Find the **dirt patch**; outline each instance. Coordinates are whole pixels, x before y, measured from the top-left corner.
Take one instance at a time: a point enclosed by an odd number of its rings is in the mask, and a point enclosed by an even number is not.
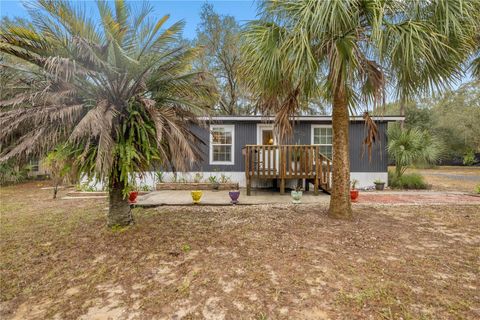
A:
[[[476,204],[480,205],[480,197],[472,195],[452,194],[445,193],[439,194],[440,193],[424,194],[416,194],[410,191],[403,194],[382,194],[374,193],[376,194],[365,192],[361,193],[358,199],[357,203],[384,204],[411,204],[426,205],[430,204],[434,205],[439,204]]]
[[[113,232],[105,228],[105,200],[52,201],[49,193],[32,184],[1,189],[0,244],[0,318],[6,319],[305,319],[478,319],[480,315],[479,277],[480,251],[480,205],[445,205],[378,206],[365,203],[355,207],[355,221],[340,221],[328,219],[325,205],[279,205],[236,207],[167,207],[135,210],[136,225],[121,231]]]

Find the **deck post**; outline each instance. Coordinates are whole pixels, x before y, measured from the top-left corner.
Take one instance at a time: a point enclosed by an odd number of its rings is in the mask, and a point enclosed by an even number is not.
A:
[[[280,185],[280,194],[285,194],[285,185],[286,165],[286,146],[280,146],[280,180],[281,178]]]
[[[321,171],[322,165],[322,164],[319,158],[319,147],[317,146],[315,146],[315,153],[314,157],[315,165],[314,192],[315,196],[319,194],[319,179],[321,179],[321,175],[319,175],[319,168]]]
[[[250,156],[251,150],[250,146],[246,146],[245,151],[245,174],[246,178],[247,196],[251,195],[250,194],[251,188],[251,183],[250,170],[254,171],[253,170],[253,166],[251,169],[250,166]]]
[[[248,175],[247,177],[246,186],[246,190],[247,196],[250,196],[251,194],[251,179]]]

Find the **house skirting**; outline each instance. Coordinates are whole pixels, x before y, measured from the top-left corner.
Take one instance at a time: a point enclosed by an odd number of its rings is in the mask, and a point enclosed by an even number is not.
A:
[[[217,171],[215,172],[191,172],[177,173],[176,181],[180,182],[185,181],[192,182],[197,174],[203,175],[202,180],[208,182],[209,176],[216,176],[219,181],[221,178],[222,174],[229,179],[229,182],[237,183],[238,181],[240,187],[246,187],[246,181],[245,172],[225,172]],[[378,179],[385,182],[387,185],[388,181],[388,172],[350,172],[351,180],[355,179],[358,180],[357,187],[360,188],[370,187],[374,186],[374,181]],[[142,178],[138,177],[137,180],[137,184],[151,187],[154,191],[157,181],[154,173],[147,173]],[[258,180],[254,179],[252,182],[252,188],[267,188],[272,186],[272,180]],[[172,172],[165,172],[163,176],[163,182],[170,182],[174,181],[173,174]],[[286,186],[288,188],[294,188],[296,184],[296,180],[288,180]],[[93,182],[89,184],[99,190],[103,189],[101,183],[95,183]],[[82,179],[84,183],[86,179]]]
[[[215,172],[193,172],[177,173],[177,181],[182,179],[182,178],[188,181],[192,181],[196,174],[198,173],[203,175],[203,180],[208,181],[209,176],[216,176],[219,180],[222,174],[231,180],[229,182],[238,182],[240,187],[246,187],[246,181],[245,172],[225,172],[217,171]],[[351,180],[355,179],[359,181],[357,187],[361,188],[374,186],[374,181],[378,179],[384,181],[387,185],[388,179],[388,172],[351,172]],[[253,181],[252,187],[261,188],[272,187],[272,181],[266,180],[258,180],[254,179]],[[164,181],[172,181],[173,173],[167,171],[164,175]],[[293,180],[287,182],[287,187],[293,188],[297,182]],[[148,179],[152,182],[148,185],[152,184],[153,186],[153,180]]]

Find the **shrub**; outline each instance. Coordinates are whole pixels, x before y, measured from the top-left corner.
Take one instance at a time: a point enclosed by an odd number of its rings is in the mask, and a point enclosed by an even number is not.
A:
[[[408,129],[403,129],[397,125],[393,125],[388,128],[388,140],[387,149],[389,157],[395,161],[395,173],[398,179],[402,176],[407,168],[412,165],[423,166],[430,164],[434,164],[439,160],[440,160],[445,150],[441,142],[426,131],[422,131],[416,128]]]
[[[480,194],[480,184],[476,186],[475,191],[477,194]]]
[[[197,172],[197,174],[196,172],[193,178],[193,180],[195,183],[199,183],[203,181],[204,177],[205,176],[201,173]]]
[[[164,172],[160,171],[156,171],[155,173],[156,179],[158,183],[163,183],[164,181],[165,176]]]
[[[139,191],[144,191],[148,192],[153,191],[153,188],[150,186],[146,184],[143,184],[142,182],[138,188]]]
[[[31,170],[31,166],[27,165],[20,168],[15,165],[14,161],[8,161],[6,162],[0,163],[0,185],[3,185],[20,183],[28,179],[28,175]]]
[[[219,182],[222,183],[226,183],[230,182],[231,178],[228,176],[222,173],[220,177],[220,178]]]
[[[466,166],[470,166],[474,165],[475,161],[475,154],[473,150],[468,150],[465,154],[463,158],[463,164]]]
[[[75,152],[71,147],[66,144],[56,146],[54,150],[50,151],[44,159],[44,164],[46,168],[50,171],[50,175],[54,185],[53,192],[53,199],[57,197],[58,187],[63,183],[75,183],[77,179],[77,171],[74,165],[75,160],[74,156]]]
[[[391,188],[402,189],[427,189],[427,186],[422,175],[415,173],[408,174],[404,174],[398,178],[393,172],[389,172],[389,185]]]

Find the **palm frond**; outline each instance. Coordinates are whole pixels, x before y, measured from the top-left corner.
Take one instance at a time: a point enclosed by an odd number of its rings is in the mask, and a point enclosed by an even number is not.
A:
[[[7,71],[22,70],[9,79],[10,89],[0,97],[0,125],[4,125],[0,138],[0,158],[25,157],[28,153],[41,155],[53,149],[56,144],[68,141],[76,151],[77,164],[85,174],[110,183],[121,182],[127,191],[133,174],[149,170],[158,163],[185,169],[200,156],[198,148],[200,141],[189,129],[189,124],[196,122],[195,116],[207,113],[212,100],[212,92],[209,80],[204,74],[192,71],[191,63],[199,51],[183,47],[178,42],[184,21],[167,25],[169,16],[163,16],[152,23],[148,17],[153,9],[146,3],[136,12],[127,1],[117,0],[112,4],[106,1],[97,1],[97,8],[102,21],[98,26],[86,15],[85,8],[68,1],[40,0],[30,6],[31,23],[1,25],[0,42],[0,53],[16,60]],[[29,83],[21,91],[16,85],[15,77],[21,83]]]

